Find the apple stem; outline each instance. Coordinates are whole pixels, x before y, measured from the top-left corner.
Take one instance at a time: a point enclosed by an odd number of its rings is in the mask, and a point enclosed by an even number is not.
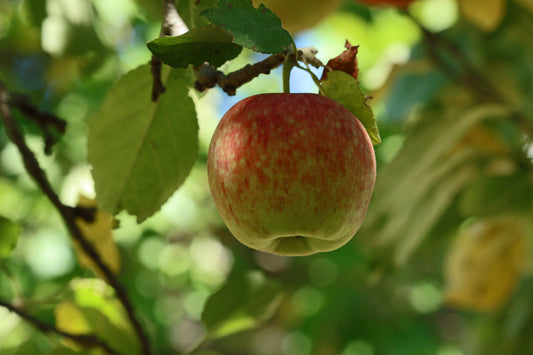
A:
[[[283,79],[283,93],[290,93],[290,74],[293,67],[297,65],[297,55],[298,51],[295,43],[293,42],[291,47],[288,48],[288,52],[284,61],[283,66],[282,81]]]
[[[283,92],[286,93],[290,93],[290,75],[291,71],[294,66],[295,65],[294,60],[291,59],[291,55],[289,55],[284,62],[283,67],[282,75],[283,85]]]

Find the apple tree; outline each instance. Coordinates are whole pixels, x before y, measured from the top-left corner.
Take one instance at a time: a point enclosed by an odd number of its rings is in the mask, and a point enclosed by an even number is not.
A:
[[[0,0],[0,354],[175,354],[318,355],[401,354],[521,354],[533,352],[533,286],[531,273],[533,218],[533,104],[533,1],[527,0],[27,0]]]

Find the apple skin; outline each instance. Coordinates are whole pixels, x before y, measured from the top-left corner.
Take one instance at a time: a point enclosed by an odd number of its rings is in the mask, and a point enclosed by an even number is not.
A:
[[[249,97],[237,103],[223,116],[214,133],[209,148],[207,166],[209,186],[215,205],[231,233],[242,243],[251,248],[275,254],[291,256],[306,255],[333,250],[341,247],[351,239],[362,224],[374,188],[376,173],[375,155],[371,141],[365,129],[355,116],[343,106],[332,99],[316,94],[262,94]]]
[[[303,30],[314,26],[332,12],[340,7],[341,0],[252,0],[253,5],[257,7],[261,4],[263,4],[279,16],[282,22],[283,27],[293,34]]]

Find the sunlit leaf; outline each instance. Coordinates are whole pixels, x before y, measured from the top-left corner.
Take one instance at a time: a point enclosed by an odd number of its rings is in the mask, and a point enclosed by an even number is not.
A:
[[[489,32],[491,32],[498,28],[504,18],[506,9],[506,0],[460,0],[458,3],[463,16],[483,30]]]
[[[525,233],[520,220],[511,216],[493,218],[480,220],[472,223],[460,231],[447,255],[445,270],[446,281],[445,302],[452,306],[482,311],[492,311],[501,306],[509,297],[515,287],[524,268],[527,254],[526,249]]]
[[[373,110],[368,105],[366,95],[362,92],[356,79],[344,72],[340,71],[335,71],[328,73],[326,80],[322,81],[322,90],[327,96],[340,103],[356,116],[366,129],[374,145],[380,144],[381,140]]]
[[[82,310],[74,303],[70,301],[64,301],[59,304],[55,307],[56,326],[61,330],[69,332],[73,334],[91,334],[93,330],[88,319],[84,316]]]
[[[76,334],[86,334],[96,336],[114,349],[120,350],[121,353],[136,354],[140,348],[130,325],[127,320],[126,314],[121,305],[115,298],[113,289],[100,279],[74,279],[70,284],[71,289],[66,298],[57,305],[54,311],[56,319],[56,325],[58,329]],[[67,341],[65,345],[76,347],[72,342]]]
[[[249,0],[219,0],[217,6],[203,11],[201,15],[206,17],[214,24],[220,27],[233,35],[235,43],[258,52],[267,53],[281,53],[292,44],[292,37],[281,25],[281,20],[273,13],[262,5],[255,9]]]
[[[224,286],[210,297],[205,306],[202,316],[203,321],[208,333],[208,338],[218,338],[255,327],[267,320],[273,315],[280,303],[282,298],[282,291],[278,284],[268,280],[260,272],[250,272],[243,276],[230,277]]]
[[[115,274],[119,272],[121,264],[120,252],[113,238],[112,231],[114,224],[114,220],[113,216],[97,209],[94,215],[94,221],[88,222],[80,217],[76,217],[76,223],[78,227],[87,241],[92,244],[100,256],[102,260],[110,269]],[[74,239],[74,249],[81,265],[90,269],[101,276],[101,272],[93,261],[83,250]],[[80,195],[77,206],[88,208],[96,208],[96,202],[84,196]]]
[[[147,44],[148,48],[163,62],[173,67],[184,68],[191,64],[197,67],[206,62],[217,67],[234,58],[240,54],[242,47],[232,42],[233,37],[228,33],[216,26],[212,25],[208,26],[195,28],[180,36],[172,37],[168,36],[155,39]]]
[[[120,79],[108,94],[103,104],[89,124],[88,159],[92,166],[98,205],[104,211],[114,214],[124,209],[136,216],[140,222],[150,216],[158,210],[184,181],[196,160],[198,149],[198,126],[194,104],[188,93],[188,86],[191,82],[186,70],[165,71],[163,79],[166,84],[166,91],[155,104],[151,99],[152,79],[149,66],[146,65],[130,72]]]
[[[0,259],[4,258],[10,255],[12,251],[15,247],[17,243],[18,238],[21,232],[20,226],[16,223],[4,217],[0,216]]]

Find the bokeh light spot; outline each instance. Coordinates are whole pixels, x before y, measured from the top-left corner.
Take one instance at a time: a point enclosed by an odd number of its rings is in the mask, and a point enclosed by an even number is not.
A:
[[[373,347],[368,343],[362,340],[354,340],[348,344],[344,350],[341,355],[372,355],[374,354]]]
[[[58,230],[42,228],[36,235],[28,236],[24,243],[26,247],[25,252],[26,261],[30,266],[33,273],[42,278],[51,278],[61,276],[69,272],[74,267],[74,257],[67,238],[63,235],[59,234]]]
[[[287,334],[284,338],[282,342],[282,350],[284,355],[309,355],[312,347],[312,343],[308,336],[300,332],[292,332]]]
[[[309,316],[319,312],[322,307],[324,303],[324,299],[322,293],[314,288],[308,287],[303,287],[294,294],[292,298],[292,303],[295,310],[299,313],[305,316]]]
[[[442,301],[442,295],[438,288],[434,285],[429,283],[425,283],[411,287],[409,294],[409,300],[411,304],[415,309],[421,313],[429,313],[434,311],[438,309]]]

